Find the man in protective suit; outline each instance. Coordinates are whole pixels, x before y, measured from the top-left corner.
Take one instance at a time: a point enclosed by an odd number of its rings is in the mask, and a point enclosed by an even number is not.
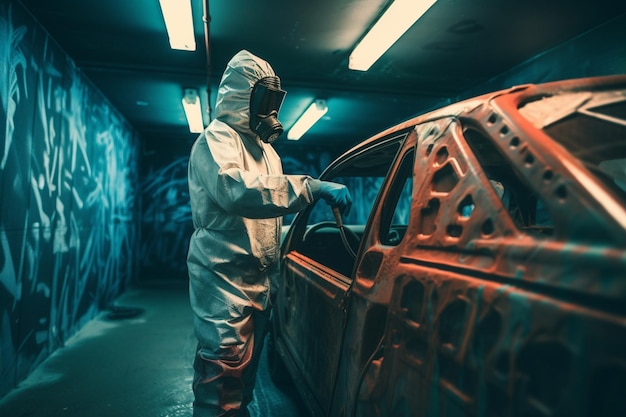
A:
[[[215,118],[195,142],[191,150],[188,177],[194,232],[191,238],[187,260],[190,283],[190,301],[194,314],[194,325],[198,343],[194,365],[194,417],[217,416],[247,416],[263,340],[266,333],[272,290],[278,271],[279,247],[283,215],[299,211],[320,198],[344,212],[350,210],[351,196],[344,185],[319,180],[305,175],[284,175],[278,155],[270,144],[284,131],[277,117],[285,93],[280,86],[280,80],[267,62],[243,49],[231,59],[222,77],[216,99]]]

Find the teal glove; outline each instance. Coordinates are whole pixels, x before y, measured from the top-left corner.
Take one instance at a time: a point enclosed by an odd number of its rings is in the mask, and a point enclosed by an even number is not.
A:
[[[352,198],[346,186],[338,183],[313,179],[310,183],[313,196],[316,200],[322,198],[333,208],[337,207],[343,215],[348,215],[352,204]]]

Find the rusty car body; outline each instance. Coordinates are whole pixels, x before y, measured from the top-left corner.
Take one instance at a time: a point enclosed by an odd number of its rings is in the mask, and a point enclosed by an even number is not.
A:
[[[358,203],[343,220],[346,236],[343,240],[329,207],[320,202],[295,217],[283,242],[279,288],[275,300],[269,348],[271,371],[276,376],[288,374],[300,391],[313,416],[626,416],[626,75],[520,86],[460,102],[415,118],[368,139],[342,155],[325,170],[321,178],[345,183]]]

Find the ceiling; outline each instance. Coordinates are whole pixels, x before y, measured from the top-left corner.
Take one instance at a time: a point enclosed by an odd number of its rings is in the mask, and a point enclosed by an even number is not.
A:
[[[298,146],[346,149],[358,141],[407,118],[421,113],[540,53],[626,12],[626,1],[616,0],[440,0],[367,72],[350,71],[347,65],[350,52],[388,4],[389,0],[327,0],[305,1],[283,0],[192,0],[197,47],[195,52],[170,50],[158,0],[21,0],[22,4],[35,16],[88,77],[147,140],[193,140],[197,135],[189,133],[181,104],[182,90],[186,87],[199,88],[206,104],[206,93],[210,87],[212,105],[219,80],[228,60],[240,49],[246,49],[270,62],[288,92],[279,116],[286,130],[315,98],[326,98],[329,110],[325,117],[298,142],[287,141],[285,134],[275,143],[279,147]],[[209,14],[209,59],[206,52],[204,10]]]

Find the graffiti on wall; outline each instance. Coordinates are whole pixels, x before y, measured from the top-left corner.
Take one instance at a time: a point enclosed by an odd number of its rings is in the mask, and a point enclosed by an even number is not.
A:
[[[187,180],[188,155],[178,156],[172,161],[159,166],[144,176],[141,187],[142,193],[142,226],[141,257],[141,278],[146,281],[157,280],[186,279],[186,256],[189,238],[193,230]]]
[[[23,10],[19,4],[11,2],[0,6],[0,97],[2,104],[0,123],[3,132],[0,150],[0,396],[8,391],[88,320],[120,294],[134,273],[138,235],[137,173],[138,139],[135,133],[54,42]]]

